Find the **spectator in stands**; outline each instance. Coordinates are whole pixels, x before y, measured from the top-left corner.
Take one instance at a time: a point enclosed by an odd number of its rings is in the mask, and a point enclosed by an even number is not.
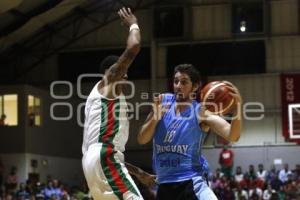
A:
[[[289,167],[287,163],[285,165],[284,163],[284,168],[280,170],[279,174],[279,178],[284,184],[288,179],[288,175],[293,173],[289,170]]]
[[[293,181],[293,174],[291,173],[292,174],[288,174],[288,180],[284,183],[287,184],[291,184]]]
[[[223,190],[223,198],[221,199],[226,200],[233,200],[235,197],[233,190],[230,188],[230,185],[226,185],[226,186]]]
[[[5,121],[7,116],[4,114],[2,114],[0,120],[0,126],[5,126],[6,125]]]
[[[221,182],[220,178],[218,178],[215,176],[213,176],[212,180],[210,185],[211,185],[212,190],[214,190],[214,191],[218,189],[219,187],[220,189]]]
[[[271,165],[271,167],[269,171],[268,172],[267,171],[266,182],[270,183],[274,178],[276,175],[277,177],[278,171],[277,173],[275,165]]]
[[[263,190],[265,189],[265,182],[261,179],[257,177],[255,180],[253,180],[254,185],[259,188]]]
[[[223,190],[226,188],[229,183],[228,178],[226,176],[222,176],[221,179],[220,189],[221,188]]]
[[[20,183],[19,186],[19,190],[16,191],[16,198],[19,199],[29,199],[29,195],[30,195],[28,191],[26,189],[26,185],[24,183]]]
[[[296,180],[300,179],[300,164],[296,164],[295,169],[293,171],[293,176],[294,174],[293,180],[294,180],[298,181]]]
[[[220,168],[217,168],[215,173],[215,177],[218,179],[219,179],[224,176],[223,172],[221,172]]]
[[[33,194],[30,193],[29,198],[29,200],[36,200],[35,194],[31,193]],[[25,200],[27,200],[26,198]]]
[[[272,196],[272,194],[276,192],[273,188],[272,190],[272,186],[270,184],[268,185],[266,190],[264,190],[263,195],[263,200],[270,200]]]
[[[10,193],[6,193],[4,199],[5,200],[13,200],[14,199],[12,194]]]
[[[30,192],[28,193],[31,194],[36,194],[34,193],[36,182],[36,180],[27,180],[26,183],[26,191]]]
[[[45,200],[50,200],[53,196],[54,194],[55,196],[55,190],[53,186],[53,182],[50,180],[49,182],[48,180],[47,187],[44,188],[43,193]]]
[[[248,174],[245,174],[243,179],[239,184],[243,189],[248,190],[249,189],[251,185],[251,181],[247,175]]]
[[[238,183],[240,183],[244,178],[244,173],[243,175],[241,166],[237,166],[236,168],[236,172],[234,176],[234,180]]]
[[[296,182],[295,181],[291,181],[293,182],[288,183],[285,185],[285,189],[286,199],[291,200],[295,200],[298,199],[296,200],[300,199],[297,197],[299,197],[299,193]]]
[[[249,198],[252,199],[256,199],[261,200],[263,195],[263,194],[262,190],[254,185],[254,188],[250,189],[249,192]]]
[[[278,200],[286,200],[285,196],[286,197],[284,190],[284,186],[281,186],[279,191],[278,194]]]
[[[67,188],[62,184],[60,184],[60,188],[62,193],[62,199],[65,200],[71,199],[70,198],[70,196]]]
[[[37,200],[39,199],[43,199],[45,198],[44,191],[44,185],[39,182],[37,182],[36,185],[37,186],[33,188],[34,193]]]
[[[5,185],[6,187],[7,193],[15,192],[16,188],[18,184],[18,176],[16,174],[17,169],[14,165],[13,167],[11,167],[9,175],[7,176]]]
[[[265,182],[266,180],[267,172],[264,168],[263,164],[259,164],[258,166],[258,170],[256,174],[257,175],[257,179],[258,178]]]
[[[283,186],[283,184],[281,180],[279,179],[277,174],[275,174],[273,178],[270,182],[271,185],[274,190],[279,191],[281,186]]]
[[[232,176],[232,172],[234,157],[233,151],[229,150],[227,145],[224,145],[223,149],[220,153],[219,158],[219,163],[221,167],[221,169],[224,174],[227,178],[230,178]]]
[[[245,191],[239,183],[237,186],[237,190],[235,192],[235,199],[238,200],[248,200],[248,194],[246,190]]]
[[[234,191],[236,189],[238,184],[235,180],[233,176],[228,180],[228,183],[231,189],[232,188]]]
[[[52,181],[53,183],[54,194],[52,195],[54,195],[59,199],[61,199],[63,195],[62,190],[61,190],[59,181],[56,179],[55,179]]]
[[[248,172],[247,171],[245,175],[251,180],[255,180],[256,179],[256,175],[254,165],[250,164],[252,165],[249,165]]]

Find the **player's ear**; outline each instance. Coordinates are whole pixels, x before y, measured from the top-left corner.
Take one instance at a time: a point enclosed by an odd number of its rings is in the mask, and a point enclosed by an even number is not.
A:
[[[194,83],[193,86],[193,92],[197,92],[200,86],[200,84],[198,83]]]

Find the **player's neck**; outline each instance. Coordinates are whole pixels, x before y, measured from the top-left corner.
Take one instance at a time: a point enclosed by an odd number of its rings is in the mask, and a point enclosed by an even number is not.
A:
[[[189,101],[177,102],[176,103],[175,108],[176,114],[179,114],[183,112],[189,107],[191,106],[192,100],[187,100]]]
[[[122,87],[118,85],[119,86],[116,86],[113,84],[104,85],[103,82],[99,82],[101,83],[98,86],[98,90],[101,95],[109,99],[114,99],[119,97],[122,93]],[[114,87],[116,88],[113,88]]]

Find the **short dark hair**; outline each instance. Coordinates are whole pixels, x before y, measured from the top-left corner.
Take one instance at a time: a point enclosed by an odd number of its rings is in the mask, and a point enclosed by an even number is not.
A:
[[[118,61],[119,57],[115,55],[110,55],[103,59],[100,65],[99,70],[100,73],[105,73],[105,69],[106,71],[107,69]]]
[[[197,68],[196,68],[191,64],[179,64],[181,65],[177,65],[174,70],[174,75],[178,72],[184,73],[188,75],[190,77],[191,81],[193,84],[198,83],[200,83],[200,73]]]

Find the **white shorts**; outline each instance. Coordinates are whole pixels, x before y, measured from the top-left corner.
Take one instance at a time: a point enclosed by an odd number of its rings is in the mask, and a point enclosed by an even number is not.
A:
[[[124,164],[124,157],[122,153],[118,151],[113,150],[112,145],[104,144],[100,143],[95,145],[90,146],[87,152],[83,155],[82,162],[84,174],[89,188],[92,196],[96,200],[116,200],[120,199],[129,200],[144,200],[140,193],[136,185],[129,174],[129,173]]]

